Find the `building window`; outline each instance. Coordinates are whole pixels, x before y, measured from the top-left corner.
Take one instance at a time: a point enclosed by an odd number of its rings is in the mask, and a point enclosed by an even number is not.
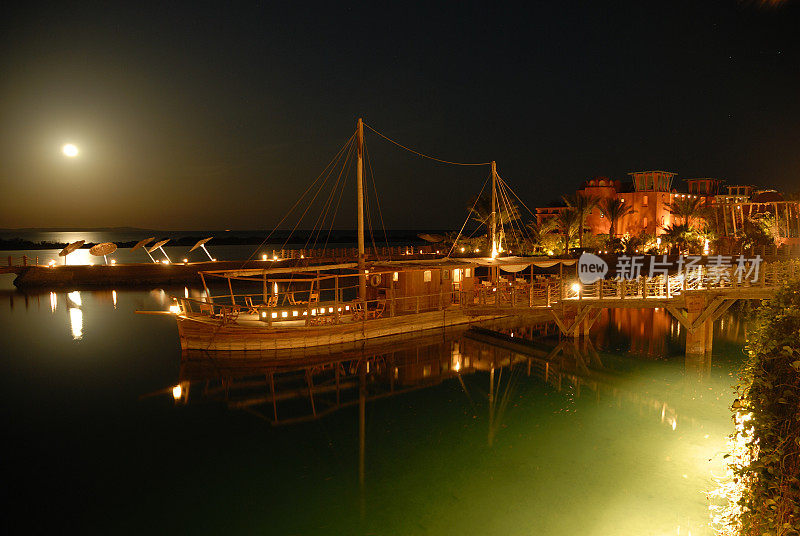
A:
[[[393,272],[393,281],[397,282],[399,279],[399,273],[397,272]]]
[[[465,271],[465,276],[466,278],[470,278],[471,276],[471,268],[466,268]]]
[[[645,195],[644,197],[643,195],[642,205],[646,207],[647,205],[648,207],[649,200],[647,195]]]
[[[432,277],[432,273],[430,270],[426,270],[423,274],[424,282],[431,282]]]
[[[462,281],[461,280],[461,269],[454,269],[452,273],[453,273],[453,282],[457,283]]]
[[[643,228],[647,228],[648,224],[648,219],[649,218],[645,217],[643,219]]]

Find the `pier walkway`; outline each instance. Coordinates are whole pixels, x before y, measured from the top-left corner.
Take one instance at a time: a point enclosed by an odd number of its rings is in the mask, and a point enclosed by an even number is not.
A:
[[[460,305],[471,315],[503,314],[521,316],[549,314],[564,335],[574,337],[587,333],[604,308],[666,309],[687,331],[687,354],[709,353],[712,345],[712,327],[714,322],[738,300],[767,300],[783,282],[800,277],[800,259],[791,259],[783,261],[763,262],[757,267],[747,266],[747,274],[735,266],[719,267],[697,266],[692,269],[673,274],[660,274],[653,277],[643,276],[633,279],[603,279],[587,285],[581,284],[575,275],[541,277],[530,282],[517,283],[500,279],[497,284],[484,282],[473,292],[465,292]]]

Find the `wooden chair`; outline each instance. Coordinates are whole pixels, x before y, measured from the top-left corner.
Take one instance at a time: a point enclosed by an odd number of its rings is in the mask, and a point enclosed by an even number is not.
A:
[[[248,314],[254,314],[258,316],[259,312],[257,308],[254,304],[252,300],[252,297],[248,296],[244,297],[245,305]]]
[[[231,323],[235,323],[238,318],[239,314],[241,310],[241,307],[236,305],[229,306],[221,306],[221,316],[223,324]]]
[[[214,315],[214,305],[211,303],[200,303],[199,306],[199,311],[201,315],[205,315],[213,317]]]
[[[268,297],[267,304],[265,304],[269,307],[276,307],[278,304],[278,295],[276,294],[275,295],[271,295]]]
[[[385,310],[386,305],[386,301],[378,301],[374,310],[368,311],[368,318],[376,319],[381,317]]]
[[[354,301],[351,308],[352,312],[352,317],[354,321],[363,320],[365,319],[365,312],[363,307],[363,303],[360,301]]]

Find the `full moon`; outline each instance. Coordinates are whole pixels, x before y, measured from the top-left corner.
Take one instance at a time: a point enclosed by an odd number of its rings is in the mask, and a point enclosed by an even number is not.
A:
[[[73,144],[66,144],[62,147],[62,151],[64,155],[71,158],[77,156],[79,152],[78,147]]]

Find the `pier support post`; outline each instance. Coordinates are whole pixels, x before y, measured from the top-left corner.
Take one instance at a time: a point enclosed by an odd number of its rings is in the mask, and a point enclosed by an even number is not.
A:
[[[586,339],[588,340],[590,330],[594,322],[594,318],[593,318],[589,315],[587,315],[584,319],[582,323],[583,324],[582,329],[583,334]]]
[[[686,334],[686,356],[697,356],[704,355],[711,352],[713,335],[713,320],[707,320],[695,329],[687,329]],[[706,306],[706,297],[702,294],[686,293],[687,316],[688,324],[691,325],[701,316]]]
[[[565,326],[572,326],[575,322],[578,312],[577,308],[565,308],[563,314],[563,319]],[[565,335],[571,337],[576,338],[580,338],[581,328],[581,323],[578,323],[571,332],[565,333]]]
[[[561,334],[566,337],[579,338],[583,327],[583,334],[588,336],[589,330],[601,312],[603,310],[587,306],[580,308],[576,307],[562,306],[559,310],[554,308],[550,310],[550,314],[556,323]]]
[[[709,357],[712,352],[713,344],[713,329],[714,321],[710,319],[704,322],[702,328],[705,332],[705,355]]]

